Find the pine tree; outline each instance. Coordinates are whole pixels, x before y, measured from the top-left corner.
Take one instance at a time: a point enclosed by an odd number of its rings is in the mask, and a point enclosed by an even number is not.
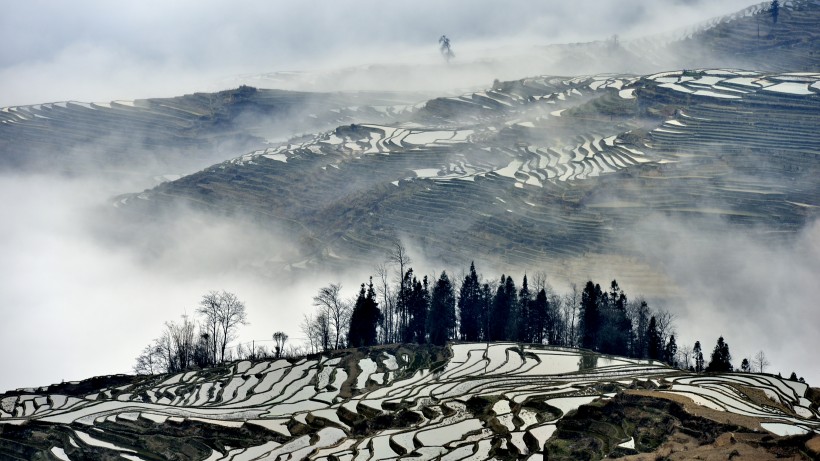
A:
[[[546,331],[546,338],[549,344],[554,344],[558,343],[557,336],[556,319],[551,316],[549,303],[545,289],[541,289],[536,296],[535,300],[532,301],[532,315],[533,319],[531,323],[533,333],[532,342],[540,344],[544,342]]]
[[[458,307],[460,315],[460,335],[463,340],[468,341],[478,341],[482,327],[480,322],[481,318],[481,288],[475,268],[474,263],[471,263],[469,274],[465,277],[460,290],[458,302]]]
[[[699,341],[696,341],[694,345],[692,353],[693,353],[693,357],[695,364],[695,372],[699,373],[704,371],[704,360],[701,345]]]
[[[769,11],[772,17],[773,23],[774,24],[776,24],[778,19],[780,6],[779,0],[772,0],[772,1],[770,5]]]
[[[376,344],[376,330],[381,314],[376,301],[376,296],[371,277],[367,290],[365,290],[365,284],[361,284],[361,289],[351,316],[349,334],[349,345],[352,347],[364,347]]]
[[[413,276],[412,285],[412,290],[408,297],[408,308],[410,316],[410,323],[409,327],[410,333],[410,342],[422,344],[427,341],[427,331],[428,313],[430,301],[430,297],[427,277],[425,276],[422,283]]]
[[[522,287],[518,294],[518,299],[516,304],[518,308],[518,313],[514,314],[516,318],[516,325],[512,328],[515,333],[514,340],[522,342],[533,342],[534,330],[532,322],[537,321],[534,317],[532,298],[530,293],[526,274],[525,273],[522,283]]]
[[[442,272],[432,291],[428,324],[429,339],[432,344],[444,346],[447,340],[454,337],[456,324],[455,309],[455,294],[451,283],[446,272]]]
[[[677,351],[677,347],[675,337],[673,333],[669,339],[664,352],[665,358],[665,362],[671,366],[677,367],[676,358]]]
[[[750,364],[748,359],[746,358],[745,357],[742,361],[741,366],[741,371],[745,373],[749,373],[750,371]]]
[[[731,364],[731,355],[729,351],[729,345],[725,342],[723,337],[721,336],[718,340],[712,354],[710,362],[706,369],[709,372],[725,372],[732,371],[733,368]]]
[[[493,295],[489,283],[484,283],[481,288],[480,319],[479,317],[480,332],[480,341],[489,340],[490,336],[490,319],[493,303]]]
[[[650,319],[649,325],[647,331],[647,338],[648,358],[652,360],[661,360],[663,353],[662,339],[658,331],[655,317],[653,315]]]
[[[588,281],[582,293],[580,320],[579,328],[581,339],[581,346],[584,348],[597,350],[598,344],[598,335],[600,328],[600,320],[601,316],[600,307],[601,290],[599,285],[595,284],[591,281]]]

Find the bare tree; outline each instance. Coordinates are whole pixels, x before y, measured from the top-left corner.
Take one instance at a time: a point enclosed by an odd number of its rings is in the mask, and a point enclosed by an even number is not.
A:
[[[687,370],[691,367],[692,347],[688,345],[682,345],[677,352],[677,362],[683,370]]]
[[[387,255],[387,262],[396,265],[398,268],[397,278],[399,287],[397,295],[396,310],[396,330],[399,336],[404,332],[407,327],[407,300],[405,299],[407,291],[405,276],[407,270],[412,261],[407,253],[408,252],[399,239],[393,241],[392,246]]]
[[[284,350],[284,346],[288,339],[288,335],[280,331],[276,331],[272,336],[275,346],[275,358],[280,358],[282,353]]]
[[[571,282],[570,287],[570,291],[565,295],[564,306],[565,323],[567,324],[568,341],[567,344],[572,347],[577,347],[577,327],[576,318],[581,298],[581,294],[576,284]]]
[[[765,367],[769,366],[770,364],[766,357],[764,352],[761,349],[754,357],[752,362],[759,373],[764,373]]]
[[[342,299],[341,292],[341,284],[336,283],[320,289],[318,295],[313,298],[314,305],[320,308],[321,314],[328,324],[327,330],[332,330],[333,349],[339,349],[343,336],[344,329],[349,325],[350,308],[349,304]]]
[[[197,310],[205,319],[205,329],[211,339],[211,350],[213,362],[217,362],[217,353],[221,352],[219,360],[224,362],[227,345],[231,340],[235,339],[236,331],[240,325],[246,325],[248,321],[244,303],[237,298],[235,294],[223,290],[221,293],[214,291],[204,295]]]
[[[669,336],[675,334],[675,331],[673,325],[675,318],[674,314],[665,309],[659,309],[655,315],[657,330],[662,344],[666,344],[669,340]]]

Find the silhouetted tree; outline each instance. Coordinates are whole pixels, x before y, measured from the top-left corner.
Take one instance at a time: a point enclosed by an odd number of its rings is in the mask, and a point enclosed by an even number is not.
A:
[[[741,371],[747,373],[748,373],[751,371],[749,362],[747,358],[744,358],[741,363]]]
[[[514,317],[515,324],[511,329],[511,339],[523,342],[532,342],[534,334],[534,327],[533,323],[535,314],[532,309],[532,296],[530,291],[526,274],[525,274],[522,281],[522,288],[519,290],[517,302],[513,304],[517,308],[511,312],[511,316]]]
[[[647,331],[647,340],[648,358],[652,360],[661,360],[664,352],[662,340],[658,331],[655,317],[653,315],[650,319]]]
[[[795,372],[793,371],[790,376],[789,379],[789,380],[794,381],[798,381],[798,378]]]
[[[288,335],[281,331],[277,331],[271,336],[274,342],[275,358],[279,359],[284,351],[284,347],[288,339]]]
[[[579,331],[581,339],[581,347],[589,349],[597,350],[598,346],[598,335],[601,324],[601,315],[600,308],[602,293],[599,285],[595,284],[591,281],[588,281],[581,295],[581,306]]]
[[[694,360],[695,366],[694,365],[695,372],[699,373],[704,371],[704,360],[701,345],[699,341],[696,341],[692,351]]]
[[[549,344],[556,344],[558,341],[557,320],[552,314],[546,291],[543,287],[537,294],[534,300],[531,301],[531,318],[530,323],[532,330],[532,342],[540,344],[544,342],[546,333],[546,338]]]
[[[422,344],[427,341],[427,334],[428,314],[430,302],[430,295],[427,276],[423,277],[423,283],[418,281],[414,276],[412,283],[413,289],[408,298],[408,308],[410,312],[410,341]]]
[[[780,6],[779,0],[772,0],[769,10],[770,13],[772,18],[773,24],[776,24],[778,19]]]
[[[361,289],[351,316],[349,331],[349,345],[353,347],[360,347],[371,346],[376,343],[376,329],[380,316],[377,300],[371,279],[366,291],[365,284],[361,284]]]
[[[460,317],[460,334],[462,339],[466,341],[478,341],[482,327],[480,322],[481,318],[482,297],[481,288],[475,268],[474,263],[471,263],[469,274],[466,275],[460,289],[458,302],[458,306]]]
[[[758,371],[760,373],[764,373],[765,367],[769,366],[770,364],[766,357],[764,352],[761,350],[753,357],[753,363]]]
[[[721,336],[718,340],[712,354],[710,362],[705,371],[712,372],[725,372],[732,371],[733,368],[731,364],[731,356],[728,343],[725,342],[723,337]]]
[[[502,275],[501,280],[493,300],[490,323],[490,340],[494,341],[507,340],[512,339],[515,332],[517,324],[516,319],[511,318],[514,311],[514,306],[517,301],[517,295],[514,283],[511,277],[506,277]]]
[[[328,324],[328,333],[334,349],[339,349],[346,328],[349,324],[350,308],[348,304],[341,298],[341,284],[336,283],[332,283],[326,287],[320,289],[318,294],[313,299],[313,304],[319,308],[326,319]]]
[[[247,316],[245,306],[234,294],[223,290],[222,292],[212,291],[205,295],[200,302],[197,312],[204,317],[204,327],[208,334],[211,341],[211,348],[213,363],[225,360],[225,351],[229,342],[233,339],[239,326],[247,324]]]
[[[434,285],[431,296],[430,309],[430,315],[428,321],[428,325],[429,339],[432,344],[439,345],[445,345],[446,341],[454,336],[456,323],[455,312],[455,295],[452,285],[446,272],[442,272],[439,278]]]
[[[669,340],[665,347],[664,354],[664,361],[671,366],[677,367],[676,359],[677,353],[677,347],[674,334],[671,335]]]

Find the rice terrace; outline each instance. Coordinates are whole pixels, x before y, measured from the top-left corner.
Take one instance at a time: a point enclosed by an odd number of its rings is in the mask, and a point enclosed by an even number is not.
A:
[[[433,460],[820,460],[820,314],[816,289],[820,264],[820,1],[658,0],[547,2],[464,0],[414,2],[251,0],[241,8],[207,0],[182,6],[149,1],[131,5],[85,0],[70,7],[40,0],[7,7],[0,36],[8,46],[0,60],[0,237],[0,460],[320,460],[324,461]]]

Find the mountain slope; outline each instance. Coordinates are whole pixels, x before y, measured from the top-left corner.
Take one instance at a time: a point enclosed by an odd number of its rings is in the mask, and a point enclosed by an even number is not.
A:
[[[248,154],[137,195],[120,197],[116,204],[123,213],[151,216],[180,202],[219,213],[240,213],[299,233],[299,255],[284,266],[302,267],[320,264],[345,265],[363,255],[382,252],[395,238],[405,238],[423,248],[427,255],[448,264],[464,265],[477,258],[502,267],[564,263],[584,254],[602,255],[593,264],[607,261],[650,278],[654,270],[618,260],[640,256],[633,244],[655,231],[638,226],[654,216],[685,219],[707,229],[728,225],[774,239],[794,234],[818,216],[820,152],[820,74],[804,73],[770,74],[720,69],[668,72],[641,77],[611,75],[573,78],[541,77],[497,84],[486,91],[432,100],[399,123],[351,125]]]
[[[429,459],[483,459],[495,456],[502,459],[526,459],[533,453],[556,459],[600,458],[610,453],[651,452],[684,434],[700,434],[700,440],[688,442],[692,448],[713,444],[730,432],[742,443],[733,448],[800,456],[812,434],[820,432],[816,402],[810,402],[806,384],[755,374],[698,375],[680,372],[657,363],[599,355],[578,350],[498,343],[490,344],[455,344],[446,349],[411,346],[394,346],[344,351],[297,360],[242,361],[216,368],[171,375],[140,377],[115,377],[0,394],[0,455],[8,459],[33,459],[47,455],[61,459],[212,459],[384,459],[405,455]],[[587,439],[572,435],[580,424]],[[780,439],[788,434],[805,434],[797,439]]]

